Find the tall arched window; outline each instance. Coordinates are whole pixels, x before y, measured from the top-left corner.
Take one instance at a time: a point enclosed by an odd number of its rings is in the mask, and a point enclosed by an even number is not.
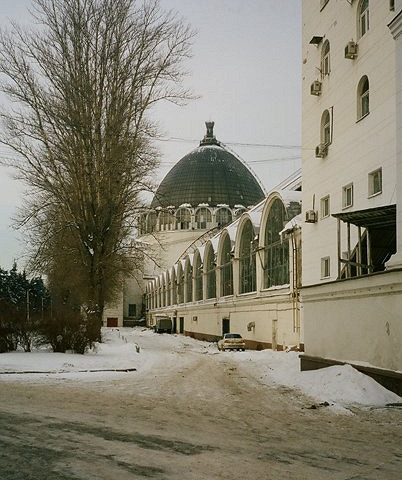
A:
[[[220,278],[221,285],[221,296],[233,295],[233,269],[231,251],[231,243],[229,235],[225,235],[221,252],[220,257],[221,280]]]
[[[324,76],[329,75],[330,71],[330,44],[328,40],[326,40],[323,45],[322,49],[321,66],[321,72],[322,76]]]
[[[179,304],[184,303],[184,271],[182,267],[181,263],[180,261],[178,265],[177,278],[177,303]]]
[[[171,274],[169,274],[169,270],[166,275],[166,306],[168,306],[172,305],[171,294]]]
[[[207,248],[205,263],[206,287],[206,298],[216,298],[216,276],[214,256],[214,252],[212,247],[210,244]]]
[[[166,280],[163,276],[162,278],[162,283],[161,288],[162,292],[161,301],[161,307],[165,307],[166,305]]]
[[[157,218],[156,213],[154,212],[149,212],[147,218],[147,232],[150,233],[154,232],[156,228]]]
[[[201,259],[199,253],[197,253],[194,258],[194,264],[193,268],[195,295],[195,301],[202,300],[203,298],[203,287],[202,266]]]
[[[239,279],[240,293],[244,293],[256,291],[256,255],[254,243],[254,230],[251,222],[249,219],[244,225],[241,234],[239,256],[239,269],[240,277]]]
[[[177,285],[175,272],[174,268],[172,268],[171,279],[171,284],[170,282],[171,290],[171,304],[173,305],[177,304]]]
[[[363,36],[369,29],[369,0],[361,0],[358,10],[358,36],[359,38]]]
[[[331,143],[331,119],[330,114],[328,110],[325,110],[322,115],[321,120],[321,143],[327,146]]]
[[[197,210],[195,216],[196,228],[199,229],[208,229],[212,228],[212,216],[211,212],[208,208],[202,207]]]
[[[359,82],[357,91],[358,113],[358,119],[359,119],[365,116],[369,113],[369,81],[367,76],[363,76]]]
[[[186,297],[185,302],[190,303],[188,302],[192,302],[193,281],[192,274],[192,268],[191,264],[189,260],[187,260],[185,270],[185,280],[187,289],[186,290]]]
[[[216,212],[215,216],[218,227],[223,227],[230,223],[232,220],[232,216],[231,211],[227,208],[219,208]]]
[[[267,288],[277,285],[289,284],[289,248],[287,240],[282,243],[280,235],[286,221],[286,210],[281,200],[275,199],[271,206],[268,216],[265,228],[264,243],[264,287]]]
[[[187,230],[190,228],[191,220],[191,213],[189,209],[185,208],[179,208],[176,213],[176,229],[179,230]]]

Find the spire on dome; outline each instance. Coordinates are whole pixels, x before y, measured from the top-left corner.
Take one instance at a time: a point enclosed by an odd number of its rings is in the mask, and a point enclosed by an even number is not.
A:
[[[216,140],[216,138],[213,133],[214,123],[213,121],[207,121],[206,123],[205,121],[206,129],[207,129],[206,134],[203,139],[200,143],[200,146],[209,145],[220,145],[220,142]]]

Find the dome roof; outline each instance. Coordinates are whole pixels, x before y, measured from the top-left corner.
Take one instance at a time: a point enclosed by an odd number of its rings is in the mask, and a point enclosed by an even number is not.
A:
[[[238,204],[246,207],[254,205],[266,197],[258,181],[246,166],[233,154],[226,149],[218,142],[213,134],[214,122],[206,122],[207,132],[199,147],[183,157],[169,172],[162,181],[156,192],[151,205],[152,208],[173,206],[178,207],[183,204],[188,204],[195,206],[202,204],[213,206],[224,204],[233,207]]]

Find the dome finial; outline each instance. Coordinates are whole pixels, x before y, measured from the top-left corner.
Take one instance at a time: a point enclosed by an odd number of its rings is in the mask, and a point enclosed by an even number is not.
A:
[[[217,145],[221,144],[216,140],[216,138],[213,133],[214,123],[213,121],[205,121],[206,129],[207,129],[206,134],[201,142],[200,141],[200,146],[205,145]]]

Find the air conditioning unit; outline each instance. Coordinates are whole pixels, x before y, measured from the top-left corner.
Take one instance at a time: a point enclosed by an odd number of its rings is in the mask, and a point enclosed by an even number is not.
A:
[[[318,158],[322,158],[326,157],[328,152],[328,148],[326,144],[320,144],[316,147],[315,152],[315,156]]]
[[[317,96],[321,95],[322,87],[322,83],[318,81],[314,81],[311,85],[310,90],[311,95],[315,95]]]
[[[358,46],[355,42],[351,41],[346,45],[345,50],[345,58],[350,59],[354,59],[356,56],[357,58],[358,50]]]
[[[316,211],[312,210],[307,210],[305,213],[305,222],[308,223],[316,223],[317,221],[317,216]]]

